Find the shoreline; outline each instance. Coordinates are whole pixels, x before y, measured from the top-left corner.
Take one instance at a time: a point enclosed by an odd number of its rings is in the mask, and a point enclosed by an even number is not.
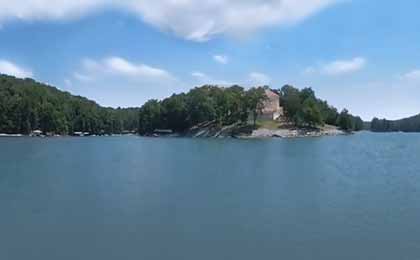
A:
[[[87,137],[110,137],[129,136],[140,136],[137,134],[118,134],[98,135],[86,135],[82,136],[74,135],[42,135],[14,134],[10,134],[0,133],[0,138],[5,137],[3,138],[18,137],[22,137],[41,138],[51,138],[70,137],[78,138]]]
[[[319,128],[299,127],[288,125],[279,126],[267,124],[256,127],[249,125],[241,125],[236,123],[230,125],[220,126],[213,122],[205,122],[195,126],[183,132],[173,132],[172,130],[160,131],[155,130],[155,132],[150,134],[125,133],[111,134],[90,134],[83,132],[75,132],[75,134],[69,135],[62,135],[51,133],[45,134],[38,129],[36,133],[26,134],[28,135],[13,133],[12,134],[0,133],[0,137],[27,137],[48,138],[71,137],[107,137],[130,136],[138,136],[156,138],[162,137],[201,138],[220,138],[255,139],[282,138],[294,138],[317,137],[330,136],[347,135],[351,133],[340,130],[337,126],[326,125]]]
[[[271,130],[273,129],[259,128],[261,129],[254,130],[250,136],[244,138],[297,138],[314,137],[335,136],[344,135],[348,135],[349,133],[335,128],[321,129],[303,129],[305,128],[299,129],[300,128],[292,129],[281,129]]]
[[[28,135],[18,134],[10,134],[0,133],[0,137],[24,137]]]
[[[124,135],[120,134],[106,135],[75,136],[71,135],[41,136],[35,136],[20,134],[0,134],[0,138],[78,138],[101,137],[112,137],[133,136],[153,138],[189,138],[194,139],[199,138],[206,139],[221,139],[225,138],[248,139],[258,139],[281,138],[297,138],[320,137],[346,135],[350,134],[341,131],[332,133],[328,132],[296,130],[285,130],[283,129],[279,130],[259,129],[250,134],[225,135],[209,136],[192,136],[189,134],[184,134],[176,133],[168,135],[144,135],[134,134]]]

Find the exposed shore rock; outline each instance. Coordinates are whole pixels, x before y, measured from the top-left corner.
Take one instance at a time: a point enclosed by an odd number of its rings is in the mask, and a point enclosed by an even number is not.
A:
[[[182,136],[196,138],[226,138],[228,137],[248,139],[253,138],[289,138],[312,137],[344,135],[348,134],[334,126],[326,126],[319,129],[309,128],[296,128],[290,127],[271,129],[263,127],[256,129],[253,126],[247,125],[234,124],[225,126],[219,126],[213,121],[210,122],[206,122],[193,127],[183,134],[179,136]]]
[[[219,138],[236,137],[243,134],[246,135],[251,135],[253,129],[249,126],[245,126],[238,124],[234,124],[223,126],[218,125],[216,122],[212,121],[210,122],[206,122],[193,127],[186,132],[183,136],[195,138]]]
[[[25,135],[19,134],[12,134],[0,133],[0,137],[22,137]]]
[[[333,136],[346,134],[345,132],[336,128],[318,129],[279,129],[275,130],[260,128],[261,129],[254,130],[250,136],[242,136],[245,138],[270,138],[274,137],[279,138],[289,138],[310,137]]]

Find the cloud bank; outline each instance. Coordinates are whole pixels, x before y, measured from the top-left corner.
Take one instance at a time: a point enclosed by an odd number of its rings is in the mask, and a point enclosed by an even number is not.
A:
[[[302,73],[308,75],[317,73],[331,76],[335,76],[340,75],[353,73],[362,70],[366,66],[367,62],[366,58],[360,57],[356,57],[349,60],[337,60],[322,64],[316,67],[307,67]]]
[[[198,71],[191,72],[191,76],[195,79],[194,84],[203,85],[209,84],[212,85],[217,85],[226,87],[238,84],[245,87],[252,87],[269,85],[271,82],[271,78],[267,75],[263,73],[259,72],[251,72],[246,76],[239,80],[233,81],[234,80],[227,81],[229,80],[216,79],[209,75],[205,73]]]
[[[191,73],[191,75],[195,80],[195,84],[201,85],[205,85],[209,84],[210,85],[214,85],[227,86],[234,85],[234,83],[224,80],[216,79],[202,72],[198,71],[195,71]]]
[[[74,19],[105,9],[115,9],[133,13],[147,23],[164,31],[170,32],[185,39],[201,42],[206,41],[217,35],[224,34],[239,36],[246,35],[263,28],[274,26],[288,25],[300,22],[323,9],[342,0],[177,0],[128,0],[124,1],[110,0],[57,0],[53,1],[47,0],[0,0],[0,24],[13,20],[33,21],[38,20],[57,20]]]
[[[162,98],[170,95],[174,92],[179,92],[184,90],[184,84],[169,72],[165,69],[130,60],[117,56],[110,56],[97,59],[86,58],[81,61],[77,69],[70,74],[64,81],[65,86],[73,93],[91,98],[103,105],[117,107],[121,105],[128,106],[137,106],[143,103],[150,98]]]
[[[78,71],[73,74],[74,78],[80,81],[89,82],[99,78],[112,77],[120,77],[136,81],[148,81],[154,82],[173,81],[177,79],[164,69],[157,68],[144,64],[131,62],[121,57],[114,56],[112,57],[108,57],[100,60],[86,59],[82,60],[82,71]]]
[[[349,60],[340,60],[332,62],[327,64],[322,67],[322,72],[329,75],[338,75],[350,73],[361,70],[366,64],[366,59],[365,59],[361,57],[356,57],[356,58]]]

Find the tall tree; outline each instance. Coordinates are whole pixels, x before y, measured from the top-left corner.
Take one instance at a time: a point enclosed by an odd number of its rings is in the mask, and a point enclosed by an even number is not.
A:
[[[255,127],[258,115],[260,115],[262,111],[264,103],[264,101],[268,97],[266,97],[264,89],[261,87],[257,88],[253,88],[249,89],[246,93],[246,100],[248,109],[250,110],[253,117],[253,124]]]
[[[306,98],[301,107],[296,115],[296,120],[298,125],[303,126],[318,127],[316,126],[322,125],[324,124],[320,109],[319,108],[317,103],[314,98],[315,97],[309,96],[311,97]]]
[[[154,131],[156,129],[160,128],[162,124],[161,123],[162,116],[161,111],[161,104],[156,100],[150,100],[144,104],[141,108],[140,110],[139,123],[139,129],[140,133],[144,134],[145,133],[150,133]]]
[[[343,109],[338,118],[338,125],[341,129],[346,131],[350,131],[354,130],[354,123],[351,116],[348,111],[347,109]]]

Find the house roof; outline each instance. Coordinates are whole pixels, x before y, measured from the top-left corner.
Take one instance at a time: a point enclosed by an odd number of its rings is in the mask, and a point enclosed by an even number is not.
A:
[[[279,97],[279,93],[278,95],[277,91],[270,89],[265,89],[265,93],[270,99],[270,97],[274,97],[278,98]]]

